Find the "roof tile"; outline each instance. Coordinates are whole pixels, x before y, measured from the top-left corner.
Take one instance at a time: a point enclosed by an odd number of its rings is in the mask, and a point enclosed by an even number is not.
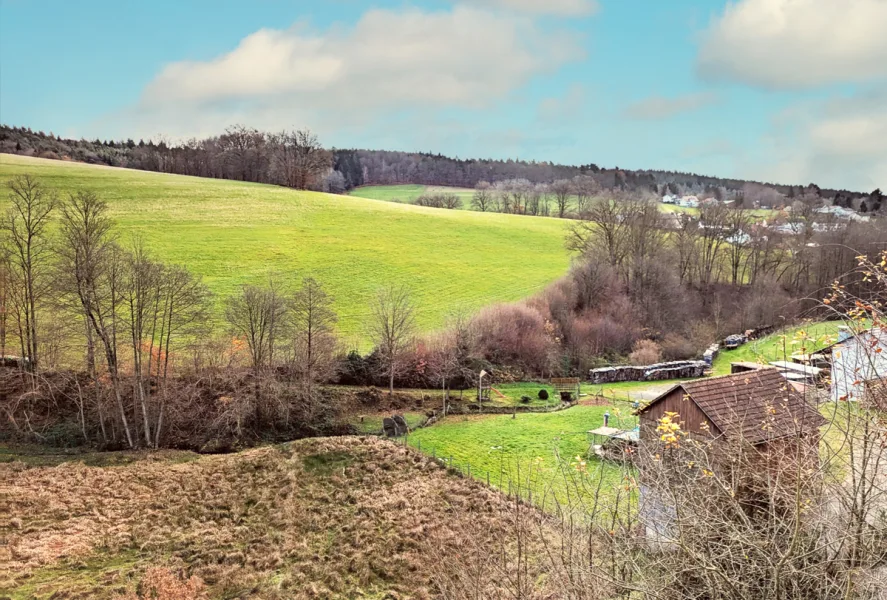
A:
[[[755,444],[808,431],[814,430],[824,423],[824,419],[815,407],[793,388],[787,382],[776,369],[762,369],[720,377],[707,378],[679,384],[686,394],[706,415],[727,438],[739,437]],[[664,396],[660,396],[641,411],[645,411]]]

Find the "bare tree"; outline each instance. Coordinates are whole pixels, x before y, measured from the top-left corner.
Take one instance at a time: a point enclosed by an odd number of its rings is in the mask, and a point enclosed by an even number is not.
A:
[[[138,400],[143,422],[143,433],[146,445],[151,446],[153,442],[147,396],[149,392],[146,380],[150,381],[152,351],[154,330],[159,319],[160,300],[162,281],[162,267],[148,258],[142,239],[136,238],[130,251],[124,254],[125,266],[122,285],[122,293],[127,309],[124,314],[125,323],[129,330],[132,356],[134,398]],[[151,337],[152,343],[146,348],[147,337]],[[147,349],[147,374],[145,367],[145,357]]]
[[[234,332],[243,337],[249,349],[251,365],[257,375],[273,366],[274,362],[274,352],[288,325],[290,307],[289,302],[273,279],[265,286],[244,285],[238,295],[228,298],[226,302],[225,317]]]
[[[507,187],[510,200],[509,199],[510,212],[517,214],[527,214],[528,210],[528,206],[532,189],[532,185],[527,179],[515,179],[507,182]]]
[[[403,356],[412,342],[416,327],[415,320],[416,308],[408,288],[403,285],[392,285],[380,290],[371,308],[370,334],[381,355],[389,381],[389,393],[393,394],[395,377],[400,370]]]
[[[9,311],[10,289],[12,282],[10,272],[11,271],[7,249],[0,245],[0,362],[7,354],[7,327]]]
[[[512,212],[512,207],[511,198],[508,181],[498,181],[493,184],[492,201],[495,210],[502,213],[507,213]]]
[[[234,333],[243,337],[248,347],[254,378],[255,412],[256,419],[260,425],[264,422],[265,412],[262,407],[262,382],[264,375],[274,366],[274,353],[281,340],[285,338],[286,331],[289,326],[290,302],[272,279],[266,287],[244,285],[238,295],[230,297],[226,300],[225,316],[228,323]]]
[[[727,210],[726,224],[727,230],[728,253],[731,270],[731,284],[740,285],[744,283],[745,271],[744,267],[752,237],[750,231],[752,222],[747,212],[741,209],[732,208]]]
[[[230,178],[246,181],[258,181],[266,168],[266,142],[265,135],[254,128],[250,128],[243,125],[235,125],[230,127],[217,139],[221,152],[221,159]]]
[[[679,213],[677,217],[678,221],[677,229],[672,232],[668,239],[677,257],[677,270],[680,284],[691,284],[693,280],[694,267],[697,254],[697,244],[699,233],[699,220],[688,213]]]
[[[559,218],[564,218],[569,208],[570,199],[574,192],[573,184],[568,180],[562,179],[554,182],[549,186],[555,198]]]
[[[283,185],[298,189],[306,189],[316,186],[332,166],[332,155],[322,147],[316,135],[308,130],[297,130],[290,132],[282,132],[273,137],[271,160],[271,167],[277,181]]]
[[[526,212],[532,215],[546,215],[548,211],[548,187],[544,184],[529,184],[526,188]]]
[[[697,267],[698,280],[704,290],[709,290],[712,284],[717,281],[722,263],[721,254],[729,234],[729,209],[720,204],[708,204],[702,206],[700,210]]]
[[[429,367],[432,378],[440,384],[443,395],[443,414],[447,413],[451,389],[454,381],[469,381],[474,379],[475,375],[470,369],[469,364],[475,343],[473,330],[470,319],[462,312],[456,312],[449,316],[444,330],[430,339]]]
[[[9,207],[0,224],[0,232],[9,257],[8,264],[13,276],[21,284],[20,309],[23,321],[20,333],[25,357],[29,369],[36,369],[38,362],[38,310],[50,288],[47,276],[50,265],[49,240],[46,229],[57,202],[55,195],[50,192],[38,181],[29,175],[13,177],[7,184],[9,191]]]
[[[303,280],[301,288],[294,294],[292,305],[293,339],[293,362],[296,373],[309,391],[315,382],[329,378],[335,370],[335,356],[337,344],[334,328],[338,318],[332,306],[333,300],[315,279],[308,277]]]
[[[94,333],[102,345],[112,389],[127,443],[132,449],[136,444],[126,414],[122,396],[119,368],[117,334],[123,297],[122,290],[123,262],[112,235],[112,223],[107,214],[107,205],[91,192],[82,191],[71,195],[62,208],[61,223],[61,233],[58,254],[59,263],[58,272],[62,289],[75,298],[88,322],[87,335]]]
[[[163,426],[165,409],[169,395],[168,382],[170,356],[174,338],[207,337],[212,327],[208,318],[209,291],[203,283],[184,268],[176,266],[162,266],[161,283],[156,305],[152,312],[151,332],[149,336],[148,365],[147,371],[150,377],[153,360],[155,377],[159,377],[161,381],[161,397],[154,429],[154,446],[159,447]]]
[[[481,212],[485,212],[492,209],[493,199],[492,200],[493,192],[492,187],[488,181],[479,181],[476,185],[471,204],[474,209]]]
[[[601,192],[601,185],[592,177],[585,174],[574,177],[572,184],[576,195],[577,211],[580,216],[586,211],[591,200]]]

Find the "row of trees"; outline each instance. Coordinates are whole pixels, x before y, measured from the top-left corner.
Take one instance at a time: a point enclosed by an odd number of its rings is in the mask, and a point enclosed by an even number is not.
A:
[[[780,234],[759,224],[749,212],[716,204],[703,206],[698,215],[662,213],[656,203],[627,194],[614,194],[612,199],[594,198],[568,233],[567,244],[577,258],[568,274],[538,295],[521,303],[489,307],[476,317],[478,357],[495,364],[513,366],[534,374],[565,373],[579,374],[606,361],[622,361],[628,354],[673,360],[696,357],[714,340],[755,327],[781,324],[817,308],[812,299],[819,298],[834,280],[854,270],[859,254],[873,255],[887,247],[887,231],[876,222],[839,222],[801,206],[790,214],[790,224],[797,225],[799,234]],[[863,297],[867,293],[865,282],[853,278],[842,281],[846,288]]]
[[[512,179],[494,182],[481,181],[476,184],[471,203],[473,209],[483,212],[496,212],[542,216],[555,216],[562,218],[584,214],[593,198],[601,193],[602,187],[594,177],[586,175],[578,175],[571,179],[559,179],[549,184],[541,183],[534,184],[525,179]]]
[[[177,144],[161,139],[156,141],[94,142],[68,140],[32,133],[24,129],[0,127],[0,152],[30,154],[46,158],[67,158],[92,163],[98,163],[144,170],[206,177],[275,184],[300,189],[338,188],[331,191],[344,191],[344,182],[340,175],[332,175],[333,154],[321,145],[316,135],[306,129],[290,130],[272,133],[238,125],[229,128],[221,135],[199,140],[191,139]]]
[[[117,236],[105,202],[92,192],[76,191],[62,200],[30,175],[15,177],[8,184],[9,208],[0,220],[0,358],[19,367],[25,388],[4,401],[9,422],[18,426],[16,415],[24,417],[23,427],[30,427],[28,403],[54,387],[48,376],[67,366],[84,375],[57,387],[76,388],[68,394],[76,405],[81,435],[108,445],[120,441],[129,447],[162,445],[169,405],[175,401],[184,376],[248,366],[253,387],[248,407],[239,406],[236,429],[241,432],[246,418],[258,429],[274,428],[279,417],[288,413],[286,393],[274,388],[278,380],[295,387],[298,402],[307,406],[317,402],[315,383],[333,379],[342,353],[335,336],[336,317],[331,299],[320,282],[308,276],[294,289],[275,280],[261,286],[247,285],[223,302],[226,331],[234,335],[234,342],[214,334],[212,296],[200,280],[183,267],[154,260],[139,237],[123,242]],[[370,331],[377,344],[378,374],[385,373],[392,389],[406,349],[413,343],[415,308],[405,287],[383,289],[374,303]]]
[[[601,168],[593,164],[575,166],[533,161],[450,158],[439,154],[355,149],[324,150],[313,135],[304,130],[268,133],[237,124],[218,136],[175,143],[164,139],[132,141],[72,140],[16,127],[0,126],[0,152],[77,160],[139,169],[312,188],[336,193],[362,185],[383,184],[416,184],[473,187],[483,181],[525,180],[533,184],[549,184],[582,176],[592,178],[602,189],[681,195],[707,195],[722,200],[746,195],[770,206],[780,206],[806,190],[812,190],[829,203],[871,212],[881,208],[881,195],[820,188],[812,184],[805,186],[768,184],[670,171]]]

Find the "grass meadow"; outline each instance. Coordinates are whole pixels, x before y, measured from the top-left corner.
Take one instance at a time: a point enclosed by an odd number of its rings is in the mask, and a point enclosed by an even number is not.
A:
[[[443,186],[433,186],[417,184],[404,184],[402,185],[371,185],[358,187],[350,191],[349,195],[357,197],[391,202],[412,203],[419,197],[425,194],[434,194],[439,193],[454,194],[462,200],[463,204],[462,209],[469,209],[474,190],[467,188],[463,188]]]
[[[412,432],[407,442],[427,454],[450,461],[464,472],[470,467],[472,476],[505,491],[520,492],[544,508],[555,499],[564,503],[576,489],[595,489],[599,483],[604,490],[611,490],[621,482],[624,472],[618,465],[587,456],[590,443],[587,431],[602,425],[604,413],[610,411],[612,425],[633,428],[636,420],[625,407],[579,405],[562,411],[547,413],[520,413],[513,415],[450,416],[435,425]]]
[[[29,173],[63,196],[78,189],[93,190],[108,203],[123,242],[139,234],[157,259],[184,265],[201,276],[218,298],[234,293],[242,283],[263,283],[271,276],[295,283],[308,274],[320,280],[334,297],[343,341],[362,350],[368,349],[365,325],[373,297],[381,286],[402,282],[411,288],[418,306],[418,325],[426,331],[441,327],[452,310],[474,311],[495,302],[512,301],[527,297],[565,273],[570,262],[563,240],[567,223],[556,219],[433,209],[348,196],[297,191],[275,186],[181,176],[0,154],[0,184],[18,174]],[[6,193],[1,193],[0,210],[8,201]]]
[[[842,321],[827,321],[798,325],[745,344],[734,350],[722,350],[713,363],[713,375],[729,375],[731,362],[755,362],[765,364],[774,361],[791,360],[791,355],[798,353],[813,353],[836,340],[839,326],[846,324]]]
[[[511,509],[505,498],[477,482],[455,476],[422,455],[374,438],[343,437],[310,439],[231,454],[197,457],[172,451],[157,453],[124,453],[117,466],[92,466],[74,456],[61,461],[13,460],[0,463],[4,491],[0,503],[8,527],[0,553],[0,596],[13,599],[82,598],[109,600],[135,590],[146,568],[163,567],[202,578],[209,598],[288,598],[299,600],[318,598],[431,598],[434,590],[429,577],[417,576],[457,560],[464,549],[461,541],[482,530],[503,537],[509,529],[505,517]]]
[[[441,193],[457,194],[463,201],[462,209],[470,209],[474,190],[467,188],[440,186],[430,186],[418,184],[401,184],[397,185],[367,185],[350,190],[349,195],[370,199],[392,202],[411,203],[422,194]],[[699,208],[685,207],[672,204],[665,204],[659,203],[660,210],[665,213],[687,213],[698,217],[700,212]],[[754,220],[772,219],[779,215],[780,211],[769,209],[747,209],[747,213]],[[575,195],[571,201],[571,205],[575,207]],[[552,210],[556,209],[553,199],[551,205]]]

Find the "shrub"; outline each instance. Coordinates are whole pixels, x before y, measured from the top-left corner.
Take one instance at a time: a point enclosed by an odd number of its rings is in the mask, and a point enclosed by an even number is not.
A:
[[[547,390],[545,389],[540,389],[538,393],[538,398],[541,400],[546,400],[549,398],[549,394]]]
[[[630,363],[637,366],[653,364],[661,361],[662,357],[662,351],[659,345],[655,342],[651,340],[646,339],[637,341],[634,345],[629,358]]]
[[[507,365],[522,368],[531,373],[540,373],[546,370],[553,342],[546,329],[545,321],[540,313],[524,304],[493,305],[481,311],[474,321],[479,351],[484,359],[498,365]]]
[[[683,336],[678,334],[671,333],[666,335],[661,344],[662,355],[665,360],[684,360],[689,359],[697,354],[697,347],[690,340]]]
[[[525,404],[529,404],[530,403],[532,399],[528,396],[525,395],[520,398],[521,403]]]
[[[454,194],[441,193],[439,194],[424,194],[415,199],[414,204],[421,206],[436,208],[454,209],[458,209],[462,207],[462,200]]]

